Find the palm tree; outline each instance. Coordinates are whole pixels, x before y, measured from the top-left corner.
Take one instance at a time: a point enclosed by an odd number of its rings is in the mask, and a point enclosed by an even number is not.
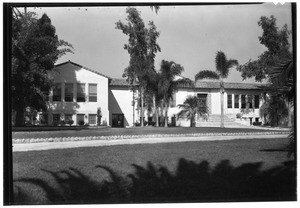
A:
[[[178,118],[185,118],[190,119],[190,127],[195,127],[195,120],[196,114],[199,116],[203,116],[208,113],[208,109],[205,102],[197,97],[198,96],[188,96],[184,102],[185,103],[181,104],[178,105],[179,109],[183,109],[178,113]]]
[[[168,120],[167,118],[168,114],[168,110],[169,104],[173,97],[174,92],[178,89],[178,87],[183,85],[186,86],[192,86],[193,88],[194,84],[193,81],[187,78],[183,78],[175,79],[179,76],[180,76],[184,69],[181,65],[174,63],[176,62],[170,61],[162,60],[159,74],[158,87],[158,93],[162,98],[162,104],[165,108],[165,125],[163,126],[167,127],[168,125]]]
[[[238,65],[238,61],[233,59],[231,59],[227,60],[226,56],[222,51],[218,51],[216,55],[215,62],[216,68],[216,72],[214,71],[205,70],[198,72],[195,76],[195,82],[200,79],[204,79],[206,78],[211,79],[215,79],[220,80],[220,85],[221,105],[221,123],[220,127],[224,129],[224,90],[225,92],[224,83],[224,79],[228,77],[229,73],[229,69],[233,67],[234,66]]]

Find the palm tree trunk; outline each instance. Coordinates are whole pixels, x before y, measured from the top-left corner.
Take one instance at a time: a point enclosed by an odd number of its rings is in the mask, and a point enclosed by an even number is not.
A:
[[[221,77],[220,86],[221,102],[221,122],[220,127],[223,128],[224,128],[224,83],[222,78]]]
[[[194,127],[194,116],[192,114],[190,121],[190,127]]]
[[[165,125],[163,126],[168,127],[168,104],[170,103],[166,102],[165,103]]]
[[[144,93],[144,90],[142,86],[140,91],[141,105],[140,111],[141,121],[141,127],[145,126],[144,125],[144,120],[143,122],[144,114],[144,105],[143,107],[144,103],[144,95],[143,97]]]

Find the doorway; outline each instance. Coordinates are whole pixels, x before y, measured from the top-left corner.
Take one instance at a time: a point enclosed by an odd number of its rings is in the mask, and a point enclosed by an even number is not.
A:
[[[112,127],[118,127],[120,128],[124,127],[124,114],[112,114]]]

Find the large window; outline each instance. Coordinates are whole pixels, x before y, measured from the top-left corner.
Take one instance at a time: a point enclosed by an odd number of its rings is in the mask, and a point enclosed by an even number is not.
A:
[[[84,124],[84,116],[86,115],[82,114],[77,114],[77,124],[81,125]]]
[[[96,124],[96,120],[97,116],[96,114],[89,114],[89,124],[95,125]]]
[[[241,108],[244,109],[246,108],[246,96],[245,95],[241,95]]]
[[[65,84],[65,102],[73,102],[73,85],[72,83],[69,83]]]
[[[89,84],[89,102],[97,102],[97,84]]]
[[[62,92],[61,83],[56,83],[53,89],[53,101],[61,101],[61,92],[62,94],[61,90]]]
[[[254,105],[255,109],[258,109],[259,107],[259,95],[255,95],[254,100]]]
[[[252,95],[248,95],[248,105],[249,109],[252,109],[253,107],[253,96]]]
[[[85,102],[85,96],[86,98],[85,91],[85,84],[79,83],[81,84],[77,84],[77,102]]]
[[[234,98],[234,108],[240,109],[239,108],[239,95],[235,95]]]
[[[230,94],[228,95],[227,96],[227,108],[232,108],[232,95]]]

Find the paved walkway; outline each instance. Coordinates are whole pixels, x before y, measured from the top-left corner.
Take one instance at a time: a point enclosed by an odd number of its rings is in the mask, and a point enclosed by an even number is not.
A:
[[[198,142],[205,141],[231,140],[238,139],[267,139],[282,138],[286,138],[288,134],[283,134],[279,135],[248,135],[226,136],[210,136],[188,137],[167,137],[145,138],[119,139],[113,140],[99,140],[77,141],[55,142],[31,143],[27,143],[13,144],[13,152],[28,151],[38,150],[59,149],[71,148],[82,147],[108,146],[115,145],[119,145],[142,144],[165,143],[181,142],[198,141]]]

